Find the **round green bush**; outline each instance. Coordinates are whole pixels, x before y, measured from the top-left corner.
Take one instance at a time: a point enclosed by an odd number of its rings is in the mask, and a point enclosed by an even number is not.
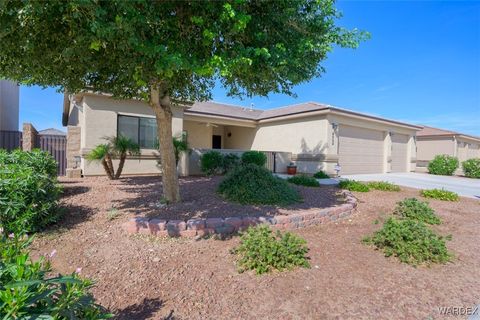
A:
[[[397,203],[393,213],[397,215],[402,218],[406,218],[411,219],[429,224],[440,224],[441,222],[440,218],[436,215],[434,210],[429,206],[428,202],[419,201],[418,199],[414,198],[407,198]]]
[[[241,159],[242,164],[254,164],[259,166],[263,166],[266,164],[267,158],[265,154],[263,152],[259,151],[247,151],[242,154]]]
[[[308,175],[297,175],[287,179],[287,181],[294,184],[299,185],[310,187],[318,187],[321,185],[320,184],[315,178],[307,176]]]
[[[238,165],[239,165],[240,161],[240,157],[233,153],[228,153],[230,154],[225,154],[223,158],[223,172],[225,173],[231,170]]]
[[[205,153],[200,157],[200,161],[201,171],[207,175],[212,175],[221,173],[223,169],[223,161],[224,157],[223,156],[220,152],[211,150]]]
[[[225,199],[243,204],[274,205],[279,205],[283,206],[292,204],[301,200],[297,191],[294,189],[284,180],[275,176],[265,168],[254,164],[243,164],[236,167],[227,174],[219,186],[218,191]]]
[[[436,175],[445,175],[449,176],[453,175],[456,170],[457,170],[459,166],[459,162],[457,158],[452,156],[444,155],[437,155],[434,159],[429,162],[428,167],[428,173]]]
[[[463,172],[466,177],[475,178],[480,178],[480,158],[474,158],[467,160],[462,163]]]
[[[323,171],[321,170],[317,172],[313,175],[314,178],[319,179],[327,179],[331,177]]]
[[[56,178],[56,161],[46,152],[37,151],[32,152],[15,151],[11,153],[3,152],[0,153],[0,226],[7,232],[17,233],[24,232],[35,232],[58,220],[59,214],[57,203],[61,190]]]

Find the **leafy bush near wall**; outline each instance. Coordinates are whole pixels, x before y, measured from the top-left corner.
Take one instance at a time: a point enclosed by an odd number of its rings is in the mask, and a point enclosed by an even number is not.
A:
[[[227,174],[219,186],[218,191],[225,199],[243,204],[276,205],[288,205],[300,201],[300,197],[296,190],[291,187],[286,181],[275,176],[265,168],[254,164],[243,164],[236,167]]]
[[[362,192],[366,192],[370,191],[369,187],[365,184],[361,182],[354,180],[341,180],[339,183],[339,188],[344,189],[351,191]]]
[[[56,177],[56,162],[48,153],[40,151],[29,152],[17,151],[9,153],[0,150],[0,225],[6,233],[33,232],[37,231],[58,220],[58,213],[57,203],[61,190]]]
[[[429,206],[428,202],[420,201],[415,198],[407,198],[397,203],[393,213],[399,217],[404,218],[411,219],[429,224],[440,224],[441,222],[440,218],[436,215],[434,210]]]
[[[310,187],[318,187],[321,185],[320,184],[315,178],[307,176],[308,175],[295,175],[297,176],[290,177],[286,180],[289,182],[294,184],[299,185]]]
[[[462,166],[464,174],[466,177],[475,178],[480,178],[480,158],[473,158],[462,162]]]
[[[384,252],[385,256],[396,256],[402,262],[414,265],[436,263],[445,263],[451,260],[452,256],[447,250],[444,237],[437,235],[422,222],[411,219],[398,219],[391,217],[384,223],[382,228],[373,234],[373,236],[364,238],[363,241],[368,244],[372,244]]]
[[[317,172],[313,175],[314,178],[319,179],[327,179],[331,177],[323,171],[321,170]]]
[[[202,172],[208,175],[220,174],[223,170],[223,161],[224,157],[223,156],[220,152],[212,150],[205,153],[200,157],[200,163]]]
[[[269,272],[273,270],[290,270],[296,267],[310,267],[308,260],[305,255],[309,251],[305,240],[289,232],[281,233],[278,230],[275,235],[268,226],[261,225],[256,227],[250,228],[242,235],[240,245],[233,251],[238,255],[239,259],[238,264],[240,272],[250,270],[254,270],[257,274],[261,274]]]
[[[449,191],[442,189],[431,189],[427,190],[423,190],[421,191],[421,195],[426,198],[431,198],[444,201],[458,201],[459,197],[457,193]]]
[[[254,164],[260,166],[265,166],[267,159],[266,154],[260,151],[247,151],[242,154],[241,159],[242,164]]]
[[[428,167],[428,173],[436,175],[445,175],[449,176],[453,175],[456,170],[457,170],[459,166],[459,162],[457,158],[452,156],[444,155],[437,155],[434,159],[429,162]]]
[[[371,189],[385,191],[389,191],[396,192],[401,191],[400,187],[398,185],[391,183],[383,181],[372,181],[367,183],[367,186]]]
[[[230,154],[225,154],[223,157],[223,171],[224,173],[228,172],[240,164],[240,157],[233,153],[228,153]]]
[[[60,320],[67,319],[107,319],[113,317],[104,308],[96,304],[93,297],[89,291],[93,284],[89,279],[81,279],[76,272],[68,276],[61,275],[51,278],[46,277],[51,271],[49,260],[43,257],[36,261],[32,260],[28,250],[31,240],[17,235],[6,236],[5,234],[0,234],[0,317],[4,319],[56,319]]]

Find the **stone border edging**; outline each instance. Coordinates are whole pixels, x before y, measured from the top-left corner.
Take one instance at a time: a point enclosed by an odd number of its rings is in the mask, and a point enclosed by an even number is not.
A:
[[[206,218],[196,219],[190,219],[186,221],[180,220],[166,220],[154,218],[150,219],[146,218],[133,218],[123,224],[123,228],[130,234],[139,234],[169,237],[189,237],[204,236],[218,234],[226,235],[241,231],[258,224],[265,224],[269,225],[273,228],[281,230],[289,230],[301,228],[313,225],[323,224],[350,216],[355,210],[357,206],[357,200],[350,191],[343,190],[342,194],[345,198],[345,203],[341,205],[317,210],[308,209],[302,212],[289,215],[250,217]]]

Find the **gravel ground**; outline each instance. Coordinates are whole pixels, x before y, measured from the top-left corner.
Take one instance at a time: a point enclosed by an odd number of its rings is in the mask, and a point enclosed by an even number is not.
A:
[[[396,202],[406,197],[418,196],[418,190],[406,189],[397,193],[375,191],[355,194],[359,199],[358,210],[350,219],[331,224],[311,227],[294,231],[308,241],[311,268],[260,276],[249,273],[237,274],[234,257],[229,251],[239,243],[237,237],[227,240],[160,239],[125,235],[120,225],[132,215],[126,209],[129,202],[141,213],[150,211],[141,203],[152,201],[158,193],[150,188],[156,183],[150,178],[138,178],[132,180],[146,179],[147,183],[131,186],[128,180],[113,183],[100,178],[72,182],[64,181],[69,190],[62,202],[70,207],[63,222],[38,237],[34,244],[36,254],[48,253],[55,248],[58,252],[52,264],[56,271],[66,273],[82,266],[82,274],[96,280],[97,284],[93,291],[98,302],[114,311],[119,319],[330,319],[442,319],[438,307],[472,307],[480,303],[480,201],[464,198],[458,203],[435,201],[429,202],[445,223],[434,228],[441,234],[452,234],[453,238],[447,245],[455,255],[454,263],[416,268],[398,262],[395,258],[385,258],[380,252],[361,244],[361,238],[381,227],[372,222],[377,219],[384,221]],[[108,220],[108,211],[113,206],[121,208],[115,220]],[[198,179],[182,180],[183,189]],[[202,189],[203,197],[211,197],[206,189]],[[218,213],[213,206],[206,214]]]

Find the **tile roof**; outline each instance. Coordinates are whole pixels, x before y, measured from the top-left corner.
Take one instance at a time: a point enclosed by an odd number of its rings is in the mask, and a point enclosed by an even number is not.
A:
[[[427,126],[423,126],[423,129],[417,132],[416,134],[418,137],[427,136],[461,136],[471,138],[476,140],[480,140],[480,137],[464,134],[453,131],[442,129]]]
[[[253,109],[246,107],[236,106],[220,103],[209,101],[205,102],[196,102],[189,108],[185,111],[201,114],[222,116],[246,119],[255,120],[262,114],[263,110]]]
[[[57,129],[53,128],[49,128],[39,131],[38,133],[42,135],[66,135],[66,133]]]

